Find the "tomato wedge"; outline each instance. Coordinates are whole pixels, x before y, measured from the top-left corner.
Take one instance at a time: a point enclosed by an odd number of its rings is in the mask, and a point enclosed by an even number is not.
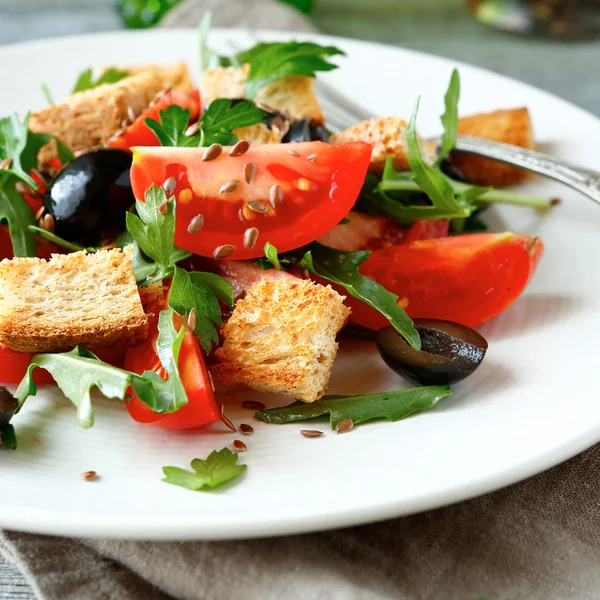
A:
[[[385,248],[372,253],[359,270],[364,274],[398,295],[400,304],[412,318],[428,318],[448,320],[470,326],[478,325],[494,317],[507,308],[522,292],[534,272],[543,252],[542,239],[511,233],[495,234],[475,234],[421,241]],[[351,320],[367,328],[377,330],[390,324],[384,317],[366,305],[350,297],[346,302],[352,307]]]
[[[25,375],[33,354],[16,352],[4,346],[0,345],[0,384],[19,384]],[[54,380],[48,372],[42,369],[36,369],[33,374],[33,378],[36,384],[40,385],[52,383]]]
[[[189,402],[174,413],[164,414],[155,413],[133,394],[133,398],[127,405],[131,417],[137,422],[150,424],[165,429],[176,430],[196,428],[222,419],[201,348],[195,335],[189,329],[185,334],[180,352],[179,361],[180,375],[186,391]],[[158,336],[157,319],[151,325],[151,334],[145,342],[127,350],[124,368],[129,371],[140,374],[147,370],[153,370],[164,375],[156,350],[156,344]],[[182,322],[177,318],[175,324],[178,328]]]
[[[195,254],[211,258],[221,246],[220,258],[247,259],[262,257],[264,244],[269,241],[282,252],[297,248],[315,240],[334,227],[350,211],[361,189],[370,160],[371,144],[354,142],[334,146],[321,142],[261,145],[253,146],[241,156],[230,157],[230,148],[226,147],[216,159],[203,161],[206,148],[133,148],[134,157],[131,172],[132,187],[136,198],[143,199],[145,191],[153,184],[162,186],[167,179],[174,177],[176,181],[175,194],[177,205],[176,245]],[[191,222],[198,214],[203,216],[202,232],[188,231]]]
[[[134,146],[157,146],[159,143],[155,135],[145,124],[145,119],[150,118],[159,121],[159,111],[169,106],[174,104],[186,109],[190,110],[190,120],[196,120],[199,114],[200,100],[198,90],[191,93],[180,91],[169,91],[162,95],[158,101],[144,112],[118,137],[112,140],[108,143],[108,147],[126,150],[128,150]]]

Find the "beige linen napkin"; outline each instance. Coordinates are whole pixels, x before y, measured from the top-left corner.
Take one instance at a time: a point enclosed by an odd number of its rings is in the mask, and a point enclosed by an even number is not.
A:
[[[0,536],[0,551],[21,569],[41,600],[163,600],[174,598],[185,600],[475,600],[481,597],[490,600],[595,600],[600,598],[600,523],[599,500],[600,450],[597,446],[564,464],[524,482],[474,500],[411,517],[337,531],[289,537],[232,542],[162,543],[58,538],[5,531]],[[193,25],[208,8],[214,10],[214,26],[245,26],[310,31],[309,21],[291,9],[272,0],[188,0],[167,16],[166,26]]]

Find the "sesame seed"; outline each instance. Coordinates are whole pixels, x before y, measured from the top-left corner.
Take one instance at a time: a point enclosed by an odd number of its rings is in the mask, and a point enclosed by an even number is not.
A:
[[[232,431],[236,432],[237,430],[235,426],[227,416],[225,415],[224,411],[224,407],[222,404],[221,409],[221,421]]]
[[[81,478],[86,481],[90,481],[96,478],[98,474],[94,471],[87,471],[81,474]]]
[[[349,432],[353,427],[354,423],[351,419],[343,419],[343,420],[339,422],[335,428],[336,433],[341,434]]]
[[[164,215],[167,213],[168,209],[168,200],[163,200],[159,205],[157,209],[160,214]]]
[[[220,246],[219,246],[214,250],[213,254],[213,258],[218,260],[225,258],[229,256],[234,252],[235,248],[232,244],[225,244]]]
[[[272,206],[276,208],[280,205],[283,199],[283,190],[278,184],[274,184],[270,189],[269,196],[269,200]]]
[[[13,161],[14,160],[10,157],[8,157],[6,158],[0,162],[0,170],[4,170],[10,168],[11,165]]]
[[[137,115],[135,111],[132,106],[128,106],[127,109],[127,115],[129,119],[132,123],[137,119]]]
[[[243,169],[244,177],[245,181],[249,184],[250,184],[254,177],[256,173],[256,165],[251,160],[244,165],[244,171]]]
[[[208,148],[205,152],[202,158],[202,161],[208,161],[216,159],[222,152],[223,148],[221,144],[215,143],[208,147]]]
[[[196,312],[194,307],[192,307],[187,319],[187,326],[191,331],[195,331],[197,323],[197,321]]]
[[[259,235],[259,231],[256,227],[252,227],[245,230],[243,238],[243,244],[245,248],[252,249],[255,245]]]
[[[243,452],[247,450],[246,444],[240,440],[234,440],[233,442],[233,446],[235,450],[239,452]]]
[[[54,217],[50,214],[46,214],[42,219],[40,223],[40,227],[45,230],[51,233],[54,232],[55,225],[55,221]]]
[[[204,217],[202,214],[198,214],[190,220],[187,230],[190,235],[194,235],[200,232],[203,226],[204,222]]]
[[[265,409],[265,405],[261,402],[249,400],[248,401],[244,401],[241,403],[242,407],[253,410],[261,410]]]
[[[241,433],[245,435],[250,435],[254,432],[254,428],[250,425],[248,424],[242,423],[239,428]]]
[[[250,143],[245,140],[239,140],[231,149],[228,154],[232,157],[237,157],[242,155],[246,153],[250,147]]]
[[[288,149],[288,152],[292,155],[296,157],[298,157],[300,156],[299,153],[292,149]]]
[[[246,203],[246,205],[251,211],[263,214],[267,212],[269,210],[268,209],[267,205],[260,201],[251,201]]]
[[[192,124],[185,130],[184,135],[189,137],[194,135],[199,131],[200,127],[200,126],[199,122],[196,122]]]
[[[323,435],[323,432],[318,430],[302,430],[301,429],[300,434],[307,438],[314,438],[319,437]]]
[[[176,188],[177,182],[175,177],[170,177],[165,180],[163,184],[163,188],[167,196],[171,196]]]
[[[34,192],[30,186],[21,181],[17,181],[15,185],[15,190],[19,193],[23,195],[32,195]]]
[[[308,156],[307,155],[307,160],[313,162],[315,162],[317,159],[317,154],[314,153]]]
[[[222,185],[219,191],[219,194],[223,194],[230,193],[234,191],[238,188],[240,184],[239,180],[234,179],[229,181]]]

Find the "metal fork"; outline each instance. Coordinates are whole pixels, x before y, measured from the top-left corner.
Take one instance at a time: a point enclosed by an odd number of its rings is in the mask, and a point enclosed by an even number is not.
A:
[[[455,147],[453,151],[470,154],[498,161],[513,166],[553,179],[578,191],[600,205],[600,173],[574,165],[550,155],[499,142],[468,136],[457,136]],[[315,86],[328,124],[335,130],[342,130],[360,121],[371,119],[374,115],[321,80],[315,78]],[[255,41],[261,41],[260,33],[255,30],[248,30]],[[439,138],[433,141],[439,144]]]

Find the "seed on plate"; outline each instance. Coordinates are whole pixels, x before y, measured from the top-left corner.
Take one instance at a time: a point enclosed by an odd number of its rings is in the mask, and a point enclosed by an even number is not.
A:
[[[213,143],[205,152],[202,158],[202,161],[208,161],[216,159],[222,152],[223,146],[217,143]]]
[[[224,407],[222,404],[221,409],[221,421],[225,424],[227,428],[234,432],[238,431],[237,430],[235,426],[227,416],[225,415],[224,411]]]
[[[199,122],[198,121],[194,123],[193,123],[185,130],[184,135],[190,137],[199,132],[200,126]]]
[[[247,448],[245,443],[240,440],[234,440],[233,442],[233,446],[236,451],[240,452],[244,452]]]
[[[298,152],[292,149],[288,149],[288,152],[292,155],[296,157],[298,157],[300,156]]]
[[[191,331],[195,331],[197,323],[197,321],[196,312],[194,307],[192,307],[187,319],[187,326]]]
[[[307,160],[313,162],[315,162],[317,159],[317,154],[314,153],[307,156]]]
[[[55,221],[54,217],[50,214],[46,214],[41,220],[40,225],[41,229],[43,229],[53,234],[55,226]]]
[[[242,407],[253,410],[261,410],[265,409],[265,405],[261,402],[250,400],[246,401],[242,401]]]
[[[131,105],[127,107],[127,115],[129,119],[132,123],[137,119],[137,115],[135,111]]]
[[[219,194],[225,194],[230,193],[234,191],[239,187],[240,183],[240,181],[236,179],[234,179],[229,181],[222,185],[219,191]]]
[[[219,246],[214,250],[213,254],[213,258],[219,260],[217,259],[222,259],[227,257],[231,255],[235,250],[235,246],[228,244],[223,245]]]
[[[341,434],[349,432],[353,427],[354,423],[351,419],[347,418],[339,422],[335,428],[336,433]]]
[[[560,198],[552,198],[550,201],[550,206],[555,206],[561,203],[561,202]]]
[[[10,168],[11,165],[13,160],[11,157],[8,157],[6,158],[0,162],[0,170],[4,170]]]
[[[45,211],[45,207],[43,206],[41,206],[39,210],[36,212],[35,217],[36,221],[40,221],[41,219],[44,215]]]
[[[300,433],[303,436],[307,438],[314,438],[319,437],[323,435],[323,432],[318,430],[301,430]]]
[[[41,445],[42,442],[36,437],[32,436],[29,438],[32,443],[39,445]]]
[[[163,188],[167,196],[171,196],[176,188],[177,182],[175,177],[169,177],[164,181],[163,186]]]
[[[248,201],[245,206],[247,206],[251,211],[262,214],[267,213],[268,209],[267,205],[260,201]]]
[[[256,227],[252,227],[247,229],[244,233],[243,240],[243,244],[245,248],[251,249],[254,247],[258,239],[259,231]]]
[[[243,172],[244,172],[244,178],[247,183],[250,184],[254,177],[256,173],[256,166],[254,162],[250,161],[245,164]]]
[[[239,140],[231,149],[228,154],[232,157],[237,157],[242,155],[246,153],[250,147],[250,143],[246,140]]]
[[[98,474],[94,471],[86,471],[81,474],[81,478],[86,481],[90,481],[96,478]]]
[[[21,181],[17,181],[15,185],[15,189],[19,194],[26,195],[30,195],[34,194],[34,192],[30,186]]]
[[[165,200],[160,203],[157,209],[159,213],[163,215],[167,214],[168,210],[168,200],[165,199]]]
[[[202,214],[198,214],[190,220],[187,230],[190,235],[194,235],[200,232],[203,226],[204,222],[204,217]]]
[[[272,206],[276,208],[280,205],[283,199],[283,190],[278,184],[274,184],[270,189],[269,194],[269,200]]]
[[[252,426],[248,424],[242,423],[239,427],[241,433],[245,435],[250,435],[254,432],[254,428]]]

